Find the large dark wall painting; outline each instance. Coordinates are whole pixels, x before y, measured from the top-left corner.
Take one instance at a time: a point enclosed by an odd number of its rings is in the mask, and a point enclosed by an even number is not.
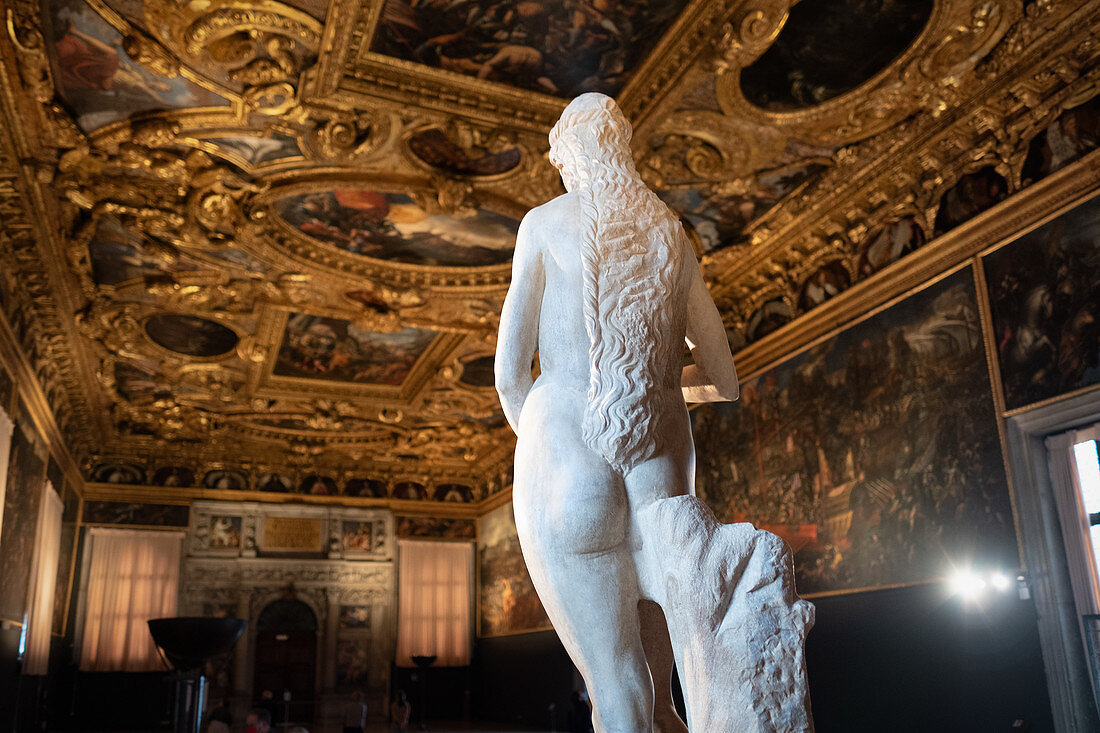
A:
[[[739,403],[707,405],[692,412],[698,456],[697,490],[723,521],[748,521],[784,536],[794,551],[799,593],[824,593],[921,581],[943,576],[953,564],[976,562],[1011,568],[1017,566],[1016,544],[972,276],[967,270],[947,278],[744,383]]]
[[[29,584],[39,509],[41,501],[46,466],[35,450],[35,440],[24,432],[29,425],[18,425],[13,433],[4,501],[3,523],[0,535],[0,618],[20,622],[27,608]]]
[[[759,106],[776,112],[817,105],[853,89],[871,78],[899,55],[917,38],[930,16],[933,5],[932,0],[803,0],[791,8],[789,17],[773,45],[755,62],[741,72],[741,88],[747,99]]]
[[[514,219],[482,208],[469,217],[430,213],[418,205],[406,194],[377,192],[370,190],[347,188],[299,194],[283,199],[276,204],[281,218],[307,237],[330,244],[350,253],[383,260],[429,266],[465,266],[480,267],[510,262],[519,223]]]
[[[496,2],[492,0],[457,0],[447,3],[411,3],[406,0],[387,0],[371,47],[374,52],[530,90],[570,98],[584,92],[599,91],[615,97],[686,5],[688,0],[643,0],[631,2],[605,2],[601,0],[581,0],[569,3],[545,2]]]
[[[511,502],[480,517],[478,529],[479,614],[478,625],[478,636],[494,636],[548,629],[550,623],[535,590],[521,553]]]
[[[1091,200],[983,258],[993,320],[1005,408],[1011,410],[1100,383],[1100,197]]]
[[[345,320],[296,313],[289,316],[273,372],[276,376],[306,378],[333,381],[398,386],[407,378],[413,366],[436,336],[435,331],[407,327],[393,333],[379,333],[360,328]]]

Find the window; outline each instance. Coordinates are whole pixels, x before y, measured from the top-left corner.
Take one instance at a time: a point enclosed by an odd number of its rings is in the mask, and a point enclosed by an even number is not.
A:
[[[91,528],[88,535],[88,568],[85,586],[83,624],[80,642],[80,669],[87,671],[149,671],[163,668],[146,623],[149,619],[175,616],[177,609],[182,533]]]
[[[1051,468],[1055,496],[1077,612],[1080,616],[1100,614],[1100,570],[1097,565],[1100,551],[1100,480],[1097,476],[1097,439],[1100,435],[1100,425],[1075,430],[1047,439],[1047,446],[1051,453]]]
[[[50,648],[50,639],[59,556],[62,512],[62,501],[48,480],[43,487],[43,499],[40,505],[36,534],[36,545],[32,575],[33,591],[31,604],[24,628],[25,654],[23,673],[30,675],[43,675],[47,673]]]
[[[401,666],[413,666],[412,656],[436,656],[436,666],[464,666],[470,664],[471,646],[473,546],[469,543],[420,541],[399,541],[399,606],[397,664]]]
[[[1098,458],[1097,441],[1092,439],[1074,443],[1073,449],[1076,472],[1078,494],[1080,498],[1082,511],[1088,526],[1088,548],[1091,552],[1091,568],[1094,587],[1100,588],[1100,570],[1097,565],[1097,558],[1100,558],[1100,462]]]

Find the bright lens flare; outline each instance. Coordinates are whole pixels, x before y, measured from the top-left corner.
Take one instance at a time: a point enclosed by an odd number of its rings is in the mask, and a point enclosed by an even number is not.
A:
[[[981,596],[987,585],[984,579],[979,575],[968,570],[959,570],[950,578],[950,586],[953,593],[968,601],[975,600]]]
[[[979,601],[987,592],[991,591],[1001,594],[1009,593],[1013,586],[1013,581],[1008,575],[1000,571],[984,572],[977,572],[970,569],[957,569],[948,577],[948,584],[951,594],[960,597],[964,602],[971,603]]]

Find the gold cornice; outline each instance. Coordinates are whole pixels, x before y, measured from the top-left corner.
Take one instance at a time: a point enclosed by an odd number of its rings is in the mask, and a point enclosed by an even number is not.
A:
[[[919,290],[932,279],[954,270],[975,256],[999,248],[1085,201],[1100,192],[1100,149],[923,246],[918,253],[893,264],[769,335],[741,350],[735,356],[739,373],[748,378],[770,368],[815,342]]]
[[[618,102],[636,127],[642,128],[653,114],[664,111],[662,103],[700,60],[708,65],[716,51],[716,43],[725,36],[739,44],[745,60],[756,57],[775,38],[786,19],[788,6],[799,0],[693,0],[665,35],[618,97]]]
[[[476,503],[463,504],[435,501],[416,501],[387,498],[274,494],[266,494],[250,491],[219,490],[196,488],[118,485],[89,482],[86,486],[85,501],[139,502],[189,505],[197,500],[242,501],[251,502],[258,501],[288,505],[340,506],[374,508],[385,508],[403,516],[426,516],[448,518],[465,518],[476,519],[500,503],[497,499],[499,494]]]
[[[5,318],[0,313],[0,361],[13,377],[16,391],[29,412],[28,418],[32,421],[37,432],[45,439],[48,450],[61,467],[66,477],[79,497],[83,497],[85,493],[85,483],[79,465],[70,452],[66,439],[59,428],[46,398],[37,380],[33,369],[20,348]],[[64,487],[55,487],[60,494]]]

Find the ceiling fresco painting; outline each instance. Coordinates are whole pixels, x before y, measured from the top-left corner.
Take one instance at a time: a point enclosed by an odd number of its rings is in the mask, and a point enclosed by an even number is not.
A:
[[[425,502],[416,513],[466,517],[509,487],[513,440],[493,388],[493,352],[519,221],[525,212],[565,191],[548,157],[547,133],[569,97],[593,89],[613,94],[635,126],[634,150],[641,175],[683,219],[734,348],[750,356],[796,340],[803,323],[890,289],[944,242],[963,236],[983,211],[1012,205],[1016,192],[1052,185],[1089,161],[1100,140],[1096,42],[1088,34],[1100,21],[1100,2],[825,0],[451,1],[189,0],[10,0],[0,41],[0,235],[0,307],[31,365],[66,443],[89,482],[141,491],[280,500],[338,496],[352,503]]]
[[[962,176],[957,183],[944,194],[940,201],[934,227],[934,234],[942,234],[980,214],[1006,198],[1008,194],[1008,184],[1004,177],[992,167],[988,167]]]
[[[80,125],[87,131],[124,119],[134,113],[160,109],[178,109],[228,105],[227,100],[181,77],[168,79],[153,73],[132,59],[122,48],[123,36],[82,0],[57,0],[52,3],[50,16],[56,73],[62,95],[73,110]]]
[[[926,24],[934,4],[932,0],[802,0],[791,8],[790,15],[774,44],[756,61],[741,72],[741,89],[748,100],[761,108],[777,112],[818,105],[856,88],[883,69],[913,42]]]
[[[234,155],[250,167],[302,155],[297,142],[294,138],[274,133],[271,137],[262,137],[251,135],[239,135],[231,137],[218,137],[208,138],[206,142],[213,143],[216,151],[232,160]]]
[[[406,380],[413,366],[437,335],[434,331],[406,327],[394,333],[380,333],[368,331],[342,320],[295,313],[288,318],[273,373],[278,376],[398,386]]]
[[[405,0],[386,0],[372,47],[374,52],[489,81],[494,81],[524,89],[567,98],[592,90],[615,96],[686,4],[686,0],[646,0],[639,2],[591,0],[569,3],[529,0],[498,2],[491,0],[458,0],[454,2],[409,2]]]
[[[430,129],[415,134],[410,137],[407,144],[411,153],[427,165],[450,174],[461,176],[492,176],[504,174],[518,166],[521,162],[522,152],[518,147],[498,146],[504,148],[497,150],[488,149],[479,145],[473,150],[467,150],[449,138],[444,130]]]
[[[378,259],[414,264],[476,267],[509,262],[519,221],[482,209],[462,217],[439,213],[431,214],[405,194],[383,193],[362,189],[337,189],[291,196],[279,202],[278,209],[282,218],[306,236],[331,244],[348,252]]]
[[[820,175],[827,166],[816,162],[794,164],[783,168],[762,172],[751,181],[739,180],[710,186],[705,189],[693,188],[678,188],[659,191],[660,197],[686,220],[700,239],[705,253],[745,242],[748,225],[775,205],[794,189]]]
[[[180,261],[178,252],[170,245],[163,245],[156,248],[147,247],[140,236],[123,226],[116,217],[107,216],[100,219],[93,238],[89,244],[89,250],[93,280],[99,285],[117,285],[133,280],[196,270],[199,266]]]
[[[157,314],[145,321],[145,332],[157,345],[174,352],[188,356],[207,358],[221,356],[233,350],[239,341],[239,337],[232,329],[213,321],[188,315],[172,314]]]

